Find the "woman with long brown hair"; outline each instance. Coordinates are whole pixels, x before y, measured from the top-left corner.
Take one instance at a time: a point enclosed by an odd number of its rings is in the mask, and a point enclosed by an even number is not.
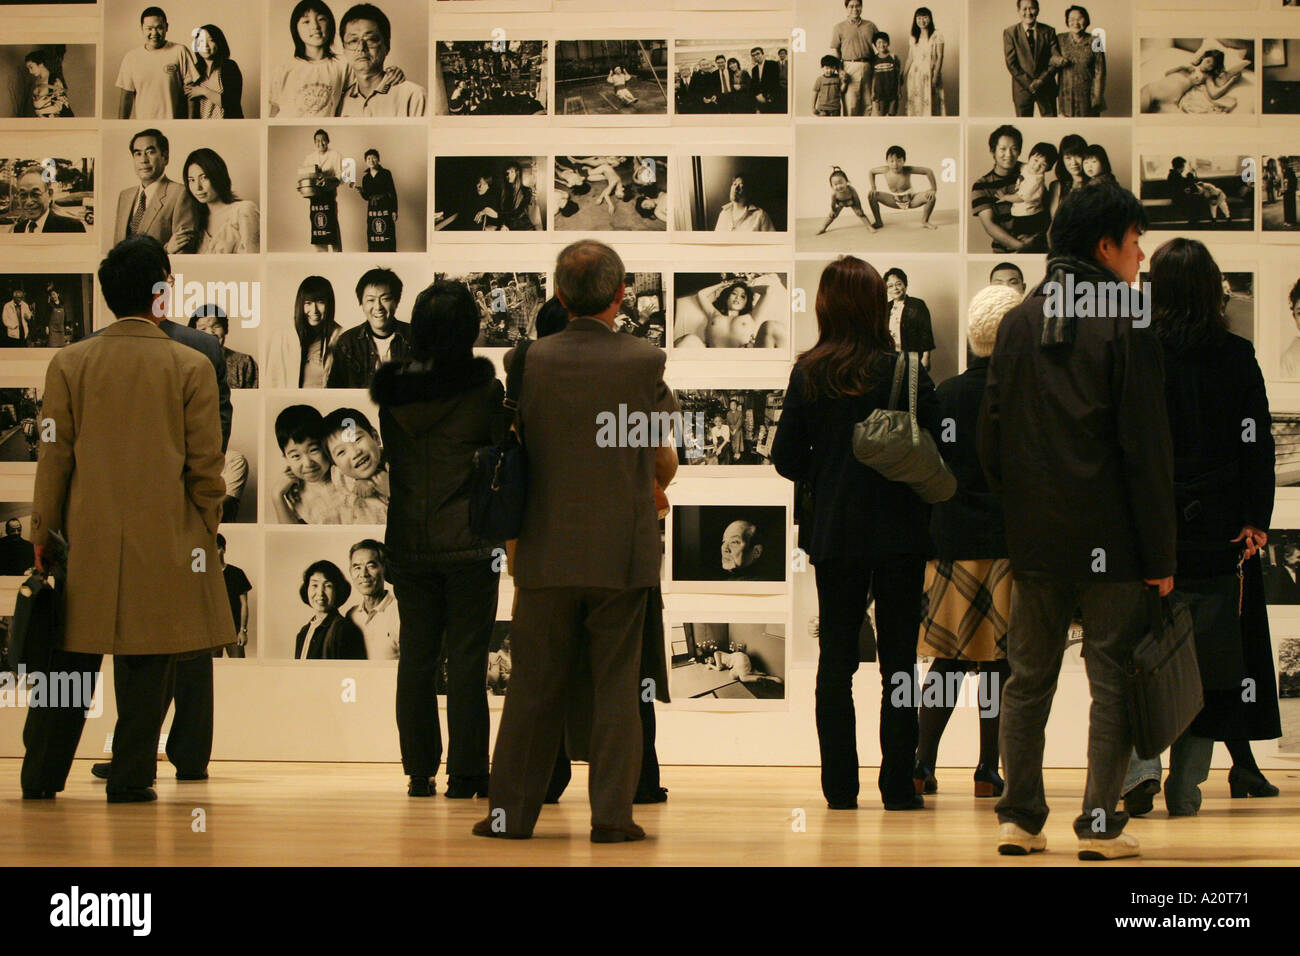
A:
[[[923,809],[923,797],[915,793],[911,774],[917,739],[916,647],[928,542],[929,507],[905,485],[889,481],[855,459],[851,447],[853,427],[874,410],[887,406],[898,354],[889,329],[884,281],[872,266],[856,257],[841,257],[823,271],[816,301],[819,335],[817,344],[799,357],[792,372],[770,457],[781,475],[799,484],[801,502],[811,493],[811,505],[800,514],[800,543],[814,565],[820,610],[819,655],[816,690],[816,717],[821,753],[823,791],[831,809],[855,809],[859,787],[852,680],[859,661],[858,640],[871,592],[875,596],[877,641],[882,683],[880,738],[882,755],[879,785],[886,810]],[[937,435],[941,416],[933,384],[925,370],[919,367],[918,416],[920,426]]]

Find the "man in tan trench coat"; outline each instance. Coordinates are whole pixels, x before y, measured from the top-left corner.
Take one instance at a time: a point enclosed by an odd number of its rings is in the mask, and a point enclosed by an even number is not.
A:
[[[229,642],[229,610],[215,541],[224,493],[217,382],[208,358],[168,337],[157,325],[164,312],[156,289],[171,276],[164,248],[149,236],[136,236],[117,244],[100,265],[99,278],[104,298],[119,320],[97,335],[61,349],[48,366],[40,422],[41,436],[31,524],[38,568],[51,531],[60,531],[68,540],[65,640],[53,671],[98,672],[102,654],[115,654],[114,683],[118,712],[107,792],[110,803],[156,800],[152,785],[170,672],[176,658]],[[48,798],[63,788],[84,722],[81,707],[29,709],[22,783],[25,798]]]

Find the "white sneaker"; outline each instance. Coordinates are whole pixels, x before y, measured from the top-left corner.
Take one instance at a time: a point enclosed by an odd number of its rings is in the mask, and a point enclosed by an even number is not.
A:
[[[1078,847],[1078,859],[1083,860],[1106,860],[1136,857],[1140,855],[1140,845],[1138,839],[1127,833],[1120,833],[1117,837],[1109,839],[1079,838]]]
[[[998,852],[1003,855],[1027,855],[1032,852],[1040,852],[1046,850],[1046,838],[1044,833],[1032,834],[1013,822],[1005,822],[1000,825],[999,831]]]

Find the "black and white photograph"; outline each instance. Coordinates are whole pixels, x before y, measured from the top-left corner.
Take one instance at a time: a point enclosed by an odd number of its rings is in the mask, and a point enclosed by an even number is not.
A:
[[[1266,601],[1270,605],[1300,605],[1300,530],[1268,529],[1268,543],[1261,550]]]
[[[1132,43],[1133,5],[1129,0],[1088,0],[1082,5],[1063,0],[971,0],[969,12],[970,116],[1015,117],[1123,118],[1132,115],[1132,72],[1135,64]]]
[[[266,402],[265,409],[263,524],[298,525],[385,525],[388,510],[389,477],[379,432],[377,409],[364,393],[359,391],[343,396],[314,397],[312,405],[289,397]]]
[[[1263,77],[1261,110],[1263,114],[1283,115],[1300,113],[1300,39],[1288,38],[1265,38],[1261,40],[1260,53]]]
[[[788,509],[782,505],[746,504],[705,505],[673,503],[671,519],[671,582],[674,590],[728,593],[759,593],[783,590],[772,586],[786,581],[789,550],[787,542]]]
[[[1282,737],[1279,742],[1279,751],[1291,753],[1300,752],[1300,638],[1286,637],[1277,641],[1279,685],[1279,706],[1282,725]]]
[[[263,658],[300,660],[361,660],[396,661],[399,656],[399,613],[391,582],[390,559],[382,542],[383,528],[373,529],[329,529],[297,534],[283,530],[267,532],[262,647]]]
[[[1266,153],[1262,158],[1258,177],[1261,193],[1261,229],[1266,232],[1291,233],[1300,232],[1300,216],[1297,212],[1297,195],[1300,190],[1300,154],[1270,155]]]
[[[1199,155],[1190,152],[1184,155],[1142,153],[1140,164],[1142,180],[1139,189],[1139,197],[1150,218],[1152,230],[1202,231],[1254,231],[1256,158],[1239,154]]]
[[[1300,380],[1300,273],[1294,271],[1287,276],[1282,290],[1284,297],[1281,303],[1284,313],[1274,318],[1272,324],[1280,333],[1278,351],[1277,377],[1289,381]]]
[[[436,65],[434,79],[435,114],[459,116],[522,116],[547,114],[549,76],[546,40],[521,40],[512,38],[495,40],[440,40],[435,45]]]
[[[675,392],[683,417],[683,439],[678,448],[679,463],[689,466],[727,466],[728,472],[735,467],[771,466],[771,449],[784,401],[784,389],[726,388],[677,388]]]
[[[1229,332],[1251,342],[1255,341],[1256,301],[1255,272],[1234,270],[1225,267],[1221,269],[1223,288],[1223,309]],[[1150,273],[1144,270],[1139,274],[1139,284],[1150,281]],[[1152,241],[1148,256],[1161,246],[1161,240]]]
[[[92,275],[85,273],[42,273],[0,274],[0,318],[0,348],[58,348],[81,339],[92,332],[94,299]]]
[[[32,386],[28,387],[0,386],[0,463],[29,463],[33,470],[37,460],[41,437],[39,419],[43,387]]]
[[[609,155],[587,156],[558,155],[555,159],[555,173],[551,199],[553,228],[557,231],[603,232],[665,232],[668,224],[668,160],[666,155]]]
[[[259,480],[261,476],[261,461],[265,460],[259,453],[261,443],[260,424],[263,412],[261,403],[256,392],[248,390],[231,390],[232,418],[229,443],[225,453],[222,477],[225,484],[225,491],[222,506],[222,520],[224,524],[252,525],[258,523]]]
[[[785,700],[785,680],[787,665],[786,626],[784,622],[755,623],[731,621],[716,623],[683,622],[674,625],[667,632],[669,672],[669,693],[678,709],[689,709],[701,702],[726,701],[728,710],[757,709],[745,705]]]
[[[187,119],[255,119],[261,115],[262,22],[233,6],[215,9],[203,0],[170,0],[158,6],[142,0],[104,0],[104,31],[101,44],[102,110],[103,118],[136,120],[147,126],[160,121]],[[288,20],[289,7],[276,20]]]
[[[969,217],[967,235],[968,253],[1046,253],[1047,232],[1059,203],[1069,191],[1094,181],[1113,182],[1131,190],[1132,137],[1129,127],[1101,122],[1080,127],[1081,133],[1063,131],[1062,124],[1023,119],[1013,124],[971,124],[967,129],[966,175],[969,182]]]
[[[488,694],[489,706],[494,709],[500,706],[507,693],[512,672],[512,658],[509,634],[511,621],[496,621],[488,641],[486,687]],[[440,696],[446,696],[448,692],[448,665],[445,648],[440,661],[435,680],[436,693]]]
[[[546,156],[455,156],[437,155],[433,164],[435,213],[434,230],[462,232],[486,231],[528,232],[546,229],[545,211],[549,199],[544,177],[550,162]]]
[[[547,298],[546,289],[547,275],[543,272],[465,272],[437,272],[434,279],[464,282],[469,289],[480,311],[480,333],[474,344],[476,348],[511,348],[523,340],[537,338],[536,320],[538,311]]]
[[[416,257],[384,258],[314,256],[282,262],[268,272],[262,306],[262,358],[259,365],[259,386],[278,389],[368,389],[373,371],[382,360],[408,358],[410,345],[409,310],[419,292],[434,280],[426,261]]]
[[[716,356],[729,359],[741,355],[763,358],[785,358],[789,355],[791,306],[787,272],[716,271],[677,273],[674,278],[674,302],[672,336],[674,349],[689,350],[682,358],[704,358],[713,356],[696,354],[700,349],[725,350]]]
[[[666,348],[668,315],[664,273],[655,271],[628,272],[625,277],[625,289],[622,304],[614,319],[614,331],[644,339],[650,344],[660,348]]]
[[[262,570],[263,558],[262,535],[258,529],[227,524],[223,524],[217,536],[217,547],[230,608],[232,631],[232,642],[212,650],[213,657],[237,660],[249,660],[259,657],[259,607],[261,600],[263,576]]]
[[[31,540],[31,525],[32,505],[31,501],[21,502],[0,502],[0,557],[0,576],[25,576],[34,566],[34,546]]]
[[[850,143],[835,124],[802,125],[795,131],[799,181],[795,186],[796,243],[797,252],[868,252],[884,248],[896,252],[958,252],[960,220],[966,196],[959,181],[960,132],[954,125],[907,125],[880,132],[875,124],[866,136],[855,136]]]
[[[103,231],[105,249],[131,235],[148,234],[159,240],[170,254],[254,254],[262,251],[261,145],[259,131],[246,124],[222,128],[221,137],[212,137],[209,127],[170,123],[160,126],[115,124],[104,130],[102,139],[105,176],[105,214],[113,217]]]
[[[558,40],[555,45],[555,59],[557,115],[568,117],[631,117],[666,116],[668,107],[667,86],[670,78],[667,41],[663,39]]]
[[[330,123],[323,125],[276,125],[268,129],[268,245],[268,252],[423,252],[426,246],[428,171],[427,130],[423,124],[350,124]]]
[[[822,117],[953,116],[960,115],[960,51],[964,12],[958,0],[930,0],[928,6],[913,4],[887,6],[856,0],[799,0],[795,5],[796,21],[807,34],[806,48],[794,53],[796,80],[794,109],[797,115]]]
[[[1270,410],[1271,424],[1271,432],[1274,444],[1275,468],[1275,484],[1280,497],[1300,498],[1300,413]],[[1284,488],[1288,491],[1285,495],[1281,494]],[[1293,494],[1289,489],[1297,489]]]
[[[789,96],[790,40],[740,40],[677,39],[674,43],[674,101],[676,115],[700,115],[787,114]]]
[[[676,157],[672,190],[673,200],[671,212],[675,230],[714,234],[716,238],[731,235],[731,241],[738,241],[736,234],[783,233],[789,228],[789,158],[785,156],[752,156],[680,155]]]
[[[28,118],[41,119],[93,118],[95,114],[95,48],[93,44],[30,43],[0,45],[0,118]]]
[[[1252,116],[1258,113],[1259,90],[1255,67],[1255,43],[1254,38],[1178,37],[1140,39],[1139,105],[1142,113],[1197,117]]]
[[[377,4],[353,4],[348,0],[269,0],[267,35],[269,73],[266,86],[267,114],[272,117],[324,119],[337,116],[385,118],[426,116],[428,107],[428,4],[419,0],[382,0]]]
[[[95,220],[95,166],[93,158],[24,157],[20,158],[0,158],[0,234],[32,236],[36,234],[92,234]]]

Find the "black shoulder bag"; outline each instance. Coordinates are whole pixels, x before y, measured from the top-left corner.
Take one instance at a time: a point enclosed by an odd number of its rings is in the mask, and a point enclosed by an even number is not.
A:
[[[510,427],[499,443],[478,450],[474,455],[471,479],[469,510],[470,529],[479,538],[494,543],[517,538],[522,527],[527,484],[526,456],[516,427]],[[518,426],[518,402],[521,391],[526,352],[532,340],[522,340],[516,348],[507,377],[506,393],[503,405],[514,413],[513,425]]]
[[[1143,760],[1157,756],[1181,736],[1203,708],[1203,690],[1196,652],[1193,621],[1187,606],[1179,601],[1162,599],[1154,588],[1147,588],[1146,597],[1150,631],[1136,646],[1127,669],[1129,681],[1128,708],[1135,751]]]

